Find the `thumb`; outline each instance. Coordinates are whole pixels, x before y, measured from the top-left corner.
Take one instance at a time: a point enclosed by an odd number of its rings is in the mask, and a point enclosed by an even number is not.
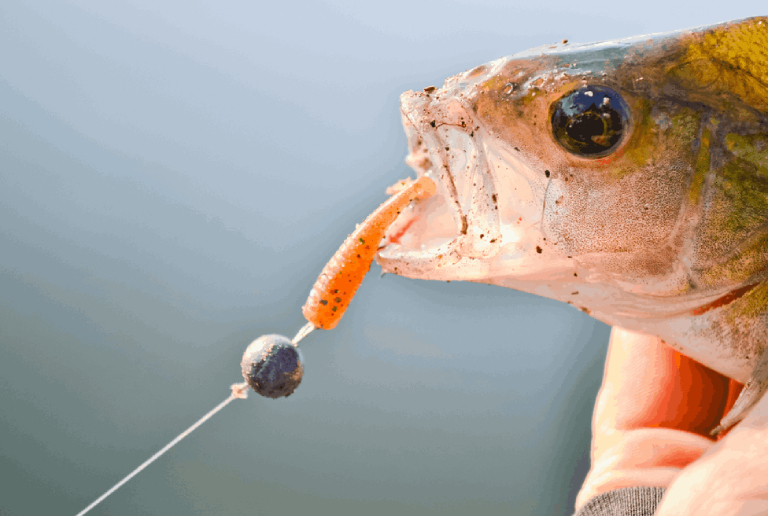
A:
[[[764,396],[741,423],[724,438],[682,472],[670,486],[655,516],[748,516],[768,515],[768,397]]]

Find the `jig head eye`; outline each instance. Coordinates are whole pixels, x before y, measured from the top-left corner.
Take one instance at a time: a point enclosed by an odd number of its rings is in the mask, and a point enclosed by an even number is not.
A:
[[[580,157],[595,158],[606,156],[615,150],[625,138],[630,128],[629,108],[620,94],[609,88],[601,86],[587,86],[566,94],[551,106],[551,121],[553,134],[557,142],[568,151]]]

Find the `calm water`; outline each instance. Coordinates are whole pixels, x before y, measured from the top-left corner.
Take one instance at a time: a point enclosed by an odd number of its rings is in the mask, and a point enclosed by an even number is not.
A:
[[[384,199],[383,188],[410,173],[402,161],[406,150],[396,102],[401,91],[439,84],[448,76],[502,55],[564,38],[582,42],[676,29],[758,14],[758,3],[702,8],[646,1],[643,12],[610,6],[587,11],[569,1],[515,7],[509,2],[382,3],[366,8],[355,2],[297,2],[280,4],[171,2],[159,9],[154,2],[4,2],[0,10],[0,474],[0,515],[75,514],[228,394],[228,386],[239,379],[239,356],[250,341],[265,332],[292,335],[304,322],[299,309],[320,269],[355,224]],[[303,345],[306,368],[302,386],[287,400],[239,400],[102,504],[92,514],[457,514],[567,515],[587,468],[591,407],[599,384],[609,328],[568,306],[500,288],[472,284],[420,282],[379,274],[376,265],[338,329],[312,334]]]

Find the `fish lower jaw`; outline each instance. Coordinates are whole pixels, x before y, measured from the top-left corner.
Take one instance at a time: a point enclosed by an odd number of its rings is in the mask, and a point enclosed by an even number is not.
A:
[[[489,277],[492,262],[502,248],[499,241],[485,246],[478,244],[484,241],[484,235],[477,235],[473,225],[464,234],[456,228],[453,205],[445,201],[444,197],[438,195],[419,203],[411,206],[403,212],[389,229],[375,259],[381,266],[383,271],[417,279],[448,280],[483,280]]]
[[[573,261],[564,256],[552,257],[544,261],[536,251],[510,254],[509,247],[499,247],[497,253],[484,257],[467,255],[462,252],[461,238],[457,237],[433,246],[427,246],[417,249],[398,244],[390,244],[381,249],[375,258],[384,271],[415,279],[454,281],[486,281],[499,277],[514,277],[521,281],[546,282],[561,276],[567,279],[573,275]]]
[[[542,257],[541,239],[538,235],[520,228],[509,229],[499,228],[496,236],[487,228],[483,230],[473,222],[463,234],[455,228],[452,206],[443,196],[438,195],[407,208],[389,229],[375,258],[384,271],[415,279],[485,281],[492,277],[509,275],[536,274],[543,270],[551,272],[553,268],[570,270],[572,261],[548,251],[546,257]]]
[[[482,280],[489,277],[490,266],[487,260],[464,256],[459,253],[459,239],[455,238],[432,247],[423,247],[419,249],[409,248],[399,244],[390,244],[381,249],[375,258],[384,272],[391,273],[415,279],[436,280],[448,281],[453,280]]]

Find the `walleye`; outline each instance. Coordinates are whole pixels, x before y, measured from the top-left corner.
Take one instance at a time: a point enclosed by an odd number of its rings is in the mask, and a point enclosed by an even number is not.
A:
[[[388,231],[376,258],[384,271],[418,279],[475,281],[503,286],[567,302],[606,323],[661,337],[667,344],[711,368],[746,385],[732,411],[722,420],[720,429],[735,425],[768,388],[768,125],[768,18],[760,17],[702,28],[585,45],[563,43],[536,48],[491,62],[445,80],[444,86],[401,95],[401,112],[410,150],[406,162],[421,176],[429,176],[438,184],[438,194],[406,209]]]

